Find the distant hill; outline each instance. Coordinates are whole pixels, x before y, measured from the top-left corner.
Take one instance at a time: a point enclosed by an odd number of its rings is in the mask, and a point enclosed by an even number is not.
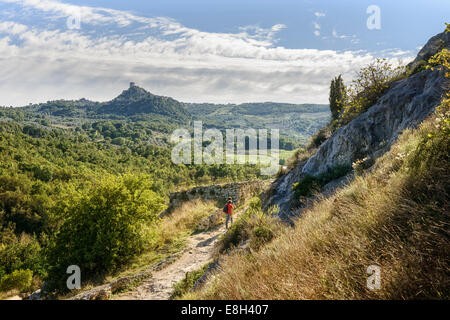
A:
[[[186,109],[183,104],[172,98],[154,95],[144,89],[133,84],[128,89],[123,91],[120,95],[112,100],[103,103],[90,101],[85,99],[75,100],[58,100],[26,107],[24,110],[56,116],[62,116],[71,117],[76,116],[81,117],[96,118],[100,115],[112,115],[129,117],[139,114],[150,114],[167,116],[167,117],[185,122],[191,118],[190,114]]]
[[[167,116],[182,120],[188,120],[190,116],[189,112],[185,109],[184,105],[173,98],[154,95],[142,88],[132,84],[129,89],[123,91],[119,96],[112,100],[103,104],[97,109],[97,113],[108,114],[114,114],[130,116],[138,114],[158,114]]]
[[[232,127],[236,128],[275,129],[279,129],[281,138],[291,140],[295,147],[307,143],[309,137],[322,127],[326,125],[330,119],[330,115],[329,106],[325,104],[293,104],[285,103],[266,102],[262,103],[227,104],[187,103],[185,106],[195,119],[203,121],[206,127],[212,127],[223,129]]]
[[[109,130],[107,136],[112,138],[137,136],[134,132],[144,130],[161,133],[167,135],[180,126],[190,127],[189,122],[196,120],[203,121],[204,126],[221,130],[232,128],[280,129],[280,148],[291,151],[301,145],[306,144],[310,136],[329,121],[330,117],[329,106],[322,104],[296,104],[269,102],[236,104],[184,103],[169,97],[155,95],[131,82],[129,88],[112,100],[104,102],[96,102],[85,99],[73,100],[58,100],[26,106],[18,109],[30,113],[29,119],[36,118],[38,123],[49,123],[56,127],[69,128],[76,128],[89,123],[95,126],[112,128],[111,124],[104,124],[105,121],[124,121],[129,124],[125,126],[113,123],[117,130]],[[149,132],[139,135],[147,137]],[[123,131],[127,128],[125,134],[116,131]]]

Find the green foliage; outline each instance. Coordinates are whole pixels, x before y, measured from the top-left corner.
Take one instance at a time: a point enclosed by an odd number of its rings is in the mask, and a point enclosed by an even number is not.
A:
[[[193,288],[198,279],[205,273],[209,265],[210,264],[205,264],[201,269],[192,271],[185,274],[185,278],[173,286],[174,290],[170,298],[170,299],[174,299],[182,296]]]
[[[331,115],[332,115],[332,120],[338,119],[340,113],[341,113],[343,105],[345,104],[346,94],[346,90],[341,74],[339,76],[331,80],[329,99]]]
[[[250,240],[250,246],[253,250],[257,250],[273,239],[280,230],[280,226],[272,217],[276,210],[276,208],[272,208],[266,213],[261,210],[261,201],[259,197],[255,197],[250,200],[247,210],[237,219],[220,240],[218,246],[219,253],[223,253],[242,244],[245,240]]]
[[[392,82],[400,79],[406,75],[404,66],[399,66],[395,67],[384,59],[378,59],[373,62],[359,71],[355,80],[353,80],[347,91],[346,103],[344,105],[339,115],[339,124],[344,125],[365,111],[371,106],[376,103],[378,99],[384,94],[386,90]]]
[[[233,128],[253,128],[257,129],[280,128],[280,149],[293,150],[302,145],[307,143],[309,137],[322,127],[329,121],[330,117],[329,109],[328,105],[308,104],[291,104],[267,102],[265,103],[247,103],[239,105],[231,104],[224,105],[214,104],[186,104],[186,107],[196,120],[202,120],[205,127],[213,127],[222,130]]]
[[[417,64],[414,68],[414,69],[408,71],[408,76],[410,76],[423,71],[426,70],[427,62],[424,60],[422,60],[417,63]]]
[[[59,231],[56,235],[54,244],[50,247],[48,255],[50,268],[49,273],[49,283],[56,288],[64,287],[65,271],[69,265],[78,265],[81,269],[85,279],[110,272],[127,263],[134,257],[141,253],[152,240],[148,238],[148,230],[157,222],[157,215],[164,207],[162,198],[158,194],[151,190],[152,184],[148,177],[144,176],[138,177],[130,175],[121,176],[107,176],[100,182],[81,192],[73,188],[69,189],[62,199],[58,209],[65,213],[65,218]]]
[[[18,108],[0,108],[0,277],[18,270],[31,269],[35,280],[52,280],[55,288],[63,286],[62,278],[67,277],[65,270],[69,264],[78,264],[87,278],[114,271],[126,264],[145,248],[149,250],[159,250],[158,246],[151,243],[157,229],[153,220],[136,218],[142,223],[134,222],[130,212],[140,211],[126,198],[132,194],[124,179],[130,172],[151,182],[146,193],[161,195],[154,205],[163,203],[170,192],[200,184],[252,180],[260,178],[260,168],[254,165],[175,165],[171,160],[169,134],[192,119],[186,108],[193,109],[172,99],[153,95],[138,87],[132,87],[110,102],[100,103],[82,99],[74,101],[60,100]],[[215,125],[218,129],[245,127],[267,128],[272,118],[277,118],[277,126],[288,124],[292,129],[288,134],[280,136],[280,148],[293,149],[310,134],[330,117],[326,105],[297,105],[266,103],[265,104],[227,105],[222,109],[215,105],[211,105],[212,115],[199,109],[206,127]],[[156,215],[156,209],[145,212],[152,216]],[[108,184],[117,186],[117,190],[108,188]],[[103,227],[99,223],[110,225],[110,230]],[[101,192],[108,194],[109,199],[102,197]],[[236,107],[230,119],[229,111]],[[123,233],[129,236],[117,238]],[[262,236],[264,231],[255,232]]]
[[[10,274],[5,276],[0,279],[0,292],[2,291],[6,292],[11,290],[16,289],[20,291],[24,291],[30,287],[32,282],[33,272],[28,269],[24,270],[15,270]]]
[[[175,120],[186,121],[190,118],[190,115],[182,103],[168,97],[156,96],[137,86],[133,86],[123,92],[117,97],[111,101],[103,104],[98,108],[97,112],[99,113],[124,115],[149,114],[158,114],[168,116]]]
[[[41,246],[35,237],[31,237],[24,234],[18,238],[14,234],[12,228],[5,228],[0,235],[1,235],[0,254],[0,280],[4,276],[12,273],[16,270],[23,269],[29,269],[33,271],[35,275],[41,278],[45,276],[46,272],[46,266],[42,251]]]
[[[248,209],[251,211],[255,212],[261,210],[262,204],[261,199],[258,197],[253,197],[253,198],[249,200],[248,205]]]
[[[313,193],[318,192],[321,190],[321,185],[320,180],[316,177],[312,175],[307,174],[298,182],[294,183],[293,187],[294,193],[296,198],[303,197],[307,197],[312,195]]]
[[[422,174],[435,168],[442,167],[449,163],[450,138],[450,92],[447,92],[441,103],[436,109],[435,130],[423,136],[417,148],[417,152],[410,159],[409,166],[420,174]],[[447,49],[443,49],[429,59],[427,69],[436,70],[434,69],[444,70],[446,78],[450,78],[450,50]],[[446,23],[446,33],[450,32],[450,24]]]
[[[311,137],[310,142],[307,147],[308,150],[312,150],[317,148],[321,146],[323,142],[324,142],[329,138],[331,133],[329,128],[331,127],[327,126],[319,130]]]
[[[365,158],[357,160],[352,164],[352,167],[354,171],[355,175],[362,175],[364,172],[366,170],[372,166],[375,162],[375,160],[371,157],[365,157]]]
[[[305,197],[309,197],[315,193],[320,192],[323,186],[330,182],[334,180],[342,177],[346,175],[352,168],[348,165],[336,165],[325,172],[315,176],[308,174],[304,175],[299,182],[294,183],[293,187],[294,193],[295,198]]]

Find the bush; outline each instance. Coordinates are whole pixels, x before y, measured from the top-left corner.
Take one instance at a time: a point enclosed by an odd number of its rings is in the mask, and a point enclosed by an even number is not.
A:
[[[320,147],[322,143],[326,141],[329,137],[329,133],[326,127],[321,129],[318,132],[311,137],[311,141],[309,145],[308,144],[308,149],[312,149]]]
[[[302,197],[307,197],[312,195],[313,193],[318,192],[321,190],[321,185],[320,181],[317,177],[308,174],[303,177],[299,182],[294,183],[293,188],[295,197],[297,198]]]
[[[408,76],[410,76],[423,71],[426,70],[427,62],[428,61],[422,60],[417,63],[417,65],[412,70],[408,70]]]
[[[267,225],[259,225],[255,227],[254,228],[252,233],[251,244],[250,242],[252,249],[253,249],[257,250],[265,244],[271,241],[275,236],[274,231]]]
[[[0,291],[4,292],[9,291],[16,289],[22,292],[27,290],[31,285],[33,274],[32,270],[27,269],[25,270],[17,270],[8,275],[5,276],[0,279]]]
[[[192,271],[185,274],[185,278],[178,283],[174,284],[173,289],[174,287],[174,290],[170,298],[170,299],[174,299],[178,297],[180,297],[191,290],[194,286],[197,281],[206,271],[209,265],[210,264],[205,264],[201,269]]]
[[[218,245],[218,250],[220,254],[238,246],[246,240],[250,240],[250,247],[255,250],[257,250],[265,244],[271,241],[278,233],[280,229],[280,224],[271,217],[276,210],[276,209],[272,208],[266,213],[261,210],[261,200],[257,197],[250,199],[248,208],[233,224],[221,239]]]
[[[163,199],[154,192],[150,190],[152,185],[146,176],[138,177],[130,175],[115,177],[107,177],[98,185],[79,193],[74,188],[70,190],[60,205],[60,210],[64,212],[66,217],[60,229],[55,238],[54,244],[50,247],[48,255],[50,268],[48,279],[50,289],[61,289],[65,287],[66,270],[69,265],[77,265],[81,268],[83,279],[89,279],[115,270],[131,261],[132,258],[140,254],[151,240],[148,236],[152,227],[157,222],[157,215],[163,208]]]
[[[366,170],[372,166],[375,162],[375,161],[373,158],[369,157],[365,157],[365,158],[357,160],[352,164],[352,167],[355,173],[355,175],[362,175],[364,172]]]
[[[347,91],[348,95],[345,100],[348,102],[343,107],[342,111],[339,116],[339,124],[343,126],[365,111],[371,106],[376,103],[379,98],[384,94],[386,90],[392,82],[400,79],[406,76],[405,67],[401,66],[395,67],[388,63],[386,59],[377,59],[359,71],[355,80],[353,80]]]
[[[29,269],[33,271],[35,275],[41,277],[45,276],[46,265],[43,256],[43,252],[39,243],[35,238],[24,235],[22,235],[18,240],[13,233],[7,238],[9,238],[8,242],[4,241],[0,247],[0,278],[17,270],[24,269]],[[3,236],[1,240],[6,240],[4,236],[6,229],[1,232]]]
[[[351,167],[346,165],[336,165],[325,172],[317,176],[315,176],[308,174],[302,177],[301,180],[293,185],[294,195],[297,199],[301,197],[308,197],[312,195],[317,192],[320,192],[323,186],[330,182],[334,180],[342,177],[346,175],[350,171]]]

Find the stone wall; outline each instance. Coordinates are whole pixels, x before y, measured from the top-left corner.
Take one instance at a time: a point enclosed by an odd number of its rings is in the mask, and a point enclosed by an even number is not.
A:
[[[172,212],[176,208],[180,207],[184,202],[199,199],[206,201],[217,201],[218,205],[225,204],[228,197],[232,197],[234,204],[239,205],[251,198],[258,195],[267,188],[272,181],[266,180],[262,181],[258,180],[256,181],[252,181],[233,183],[218,185],[200,186],[185,191],[172,193],[170,195],[170,200],[168,208],[162,215],[163,216]]]

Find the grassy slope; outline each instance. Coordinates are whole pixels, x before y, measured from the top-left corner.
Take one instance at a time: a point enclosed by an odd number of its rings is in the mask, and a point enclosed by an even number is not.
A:
[[[247,254],[235,254],[225,257],[221,272],[206,286],[199,291],[185,295],[186,299],[381,299],[450,298],[450,281],[449,208],[448,193],[450,180],[448,166],[449,133],[436,127],[434,118],[423,123],[419,130],[405,132],[387,154],[378,159],[372,171],[355,179],[350,185],[340,190],[333,197],[320,200],[299,219],[294,229],[284,230],[282,234],[260,250]],[[371,265],[379,265],[381,269],[381,290],[371,291],[366,288],[367,268]]]

